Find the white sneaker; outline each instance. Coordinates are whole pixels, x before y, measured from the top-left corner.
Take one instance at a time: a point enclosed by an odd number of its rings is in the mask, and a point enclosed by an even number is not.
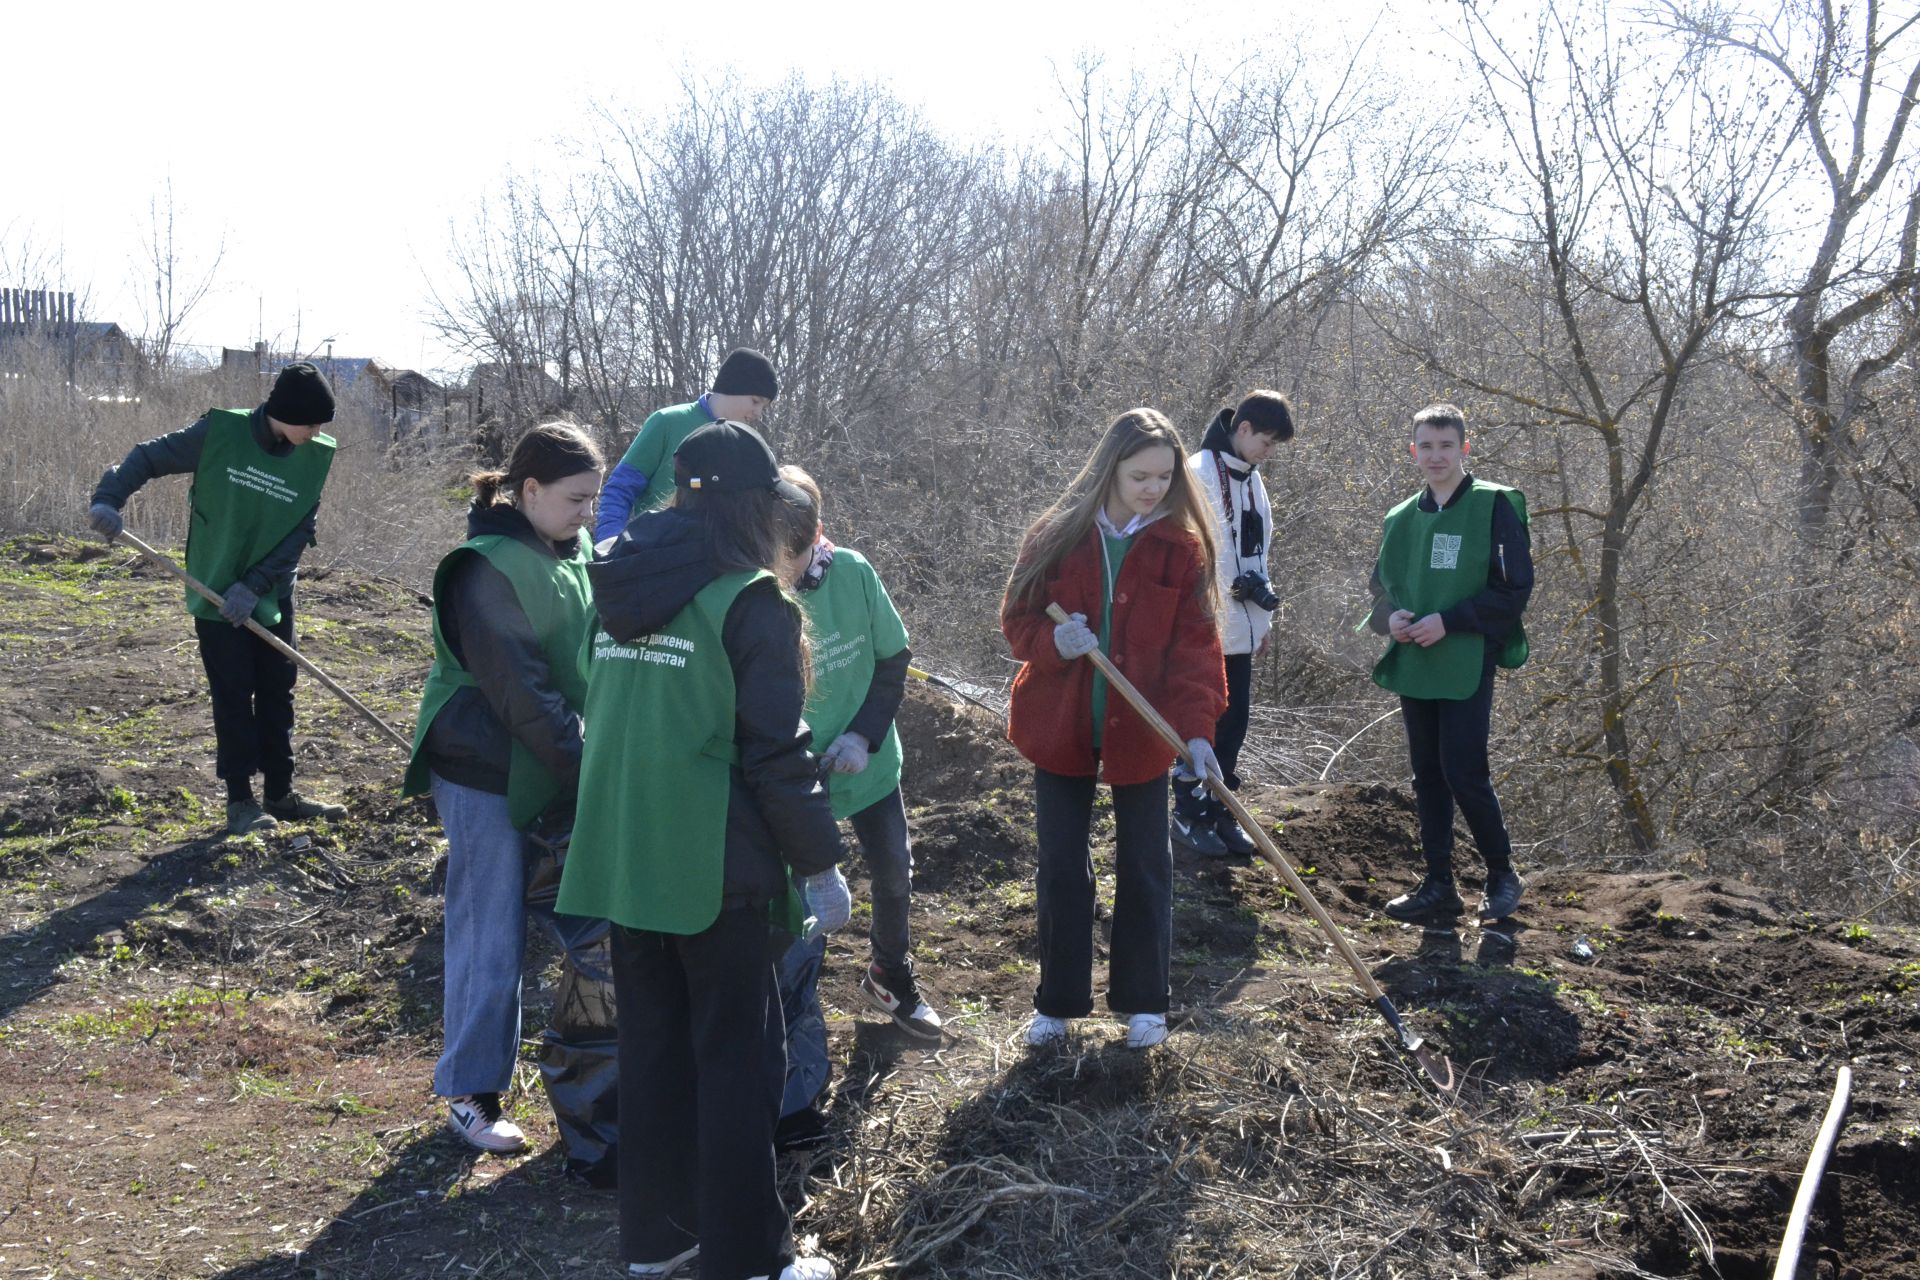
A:
[[[684,1266],[698,1256],[700,1247],[696,1244],[683,1252],[662,1262],[646,1263],[630,1263],[627,1270],[628,1280],[663,1280],[674,1275]]]
[[[448,1128],[457,1136],[475,1148],[492,1153],[515,1153],[526,1146],[526,1135],[516,1124],[504,1118],[498,1093],[484,1093],[449,1099]]]
[[[1067,1020],[1035,1012],[1025,1036],[1026,1042],[1029,1046],[1038,1047],[1059,1043],[1065,1040],[1068,1029]]]
[[[1166,1040],[1169,1033],[1165,1014],[1140,1013],[1129,1016],[1128,1031],[1125,1043],[1129,1049],[1142,1050],[1158,1045]]]
[[[827,1259],[819,1257],[797,1258],[779,1274],[778,1280],[835,1280],[837,1274],[833,1266]],[[770,1276],[762,1274],[749,1280],[775,1280]]]

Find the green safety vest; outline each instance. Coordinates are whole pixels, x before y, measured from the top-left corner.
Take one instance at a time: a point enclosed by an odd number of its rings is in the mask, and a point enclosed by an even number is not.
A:
[[[1472,597],[1486,586],[1492,553],[1492,515],[1497,495],[1504,492],[1524,525],[1528,519],[1524,495],[1520,491],[1476,479],[1460,498],[1439,512],[1422,511],[1417,493],[1388,512],[1376,568],[1390,602],[1421,617],[1443,611]],[[1487,638],[1477,633],[1449,633],[1431,648],[1393,641],[1373,667],[1373,680],[1379,686],[1408,697],[1462,701],[1473,695],[1483,677]],[[1515,669],[1525,662],[1529,651],[1524,627],[1517,619],[1498,656],[1498,666]]]
[[[822,753],[848,726],[867,698],[878,657],[892,657],[908,647],[908,634],[884,586],[866,558],[849,547],[835,547],[832,563],[819,587],[801,596],[812,629],[814,684],[805,715],[813,731],[812,750]],[[844,819],[869,807],[899,787],[903,761],[897,729],[890,725],[884,740],[871,751],[867,767],[858,774],[831,773],[830,792],[834,817]]]
[[[665,407],[649,415],[622,458],[622,462],[647,476],[646,488],[634,501],[629,515],[634,516],[662,507],[673,496],[675,488],[674,453],[687,436],[700,427],[717,420],[697,401]]]
[[[557,901],[557,911],[610,920],[632,929],[682,935],[701,933],[717,919],[723,898],[726,826],[731,774],[738,761],[735,731],[735,685],[721,635],[727,613],[742,590],[772,574],[763,570],[729,573],[711,582],[664,627],[623,644],[595,626],[581,657],[588,672],[585,743],[576,821]],[[776,921],[790,925],[791,892],[787,902],[774,904]]]
[[[206,416],[209,425],[189,495],[191,514],[186,553],[187,573],[208,587],[222,593],[292,533],[317,504],[335,453],[336,441],[324,432],[278,458],[254,441],[249,411],[210,410]],[[268,591],[257,603],[251,616],[264,626],[274,626],[281,618],[276,592]],[[188,587],[185,600],[192,615],[212,621],[222,617],[218,608]]]
[[[423,750],[430,724],[457,689],[478,685],[446,644],[440,608],[452,570],[466,555],[479,554],[507,578],[538,640],[555,687],[576,711],[585,705],[585,680],[579,666],[580,645],[594,623],[591,588],[586,570],[592,555],[585,537],[577,538],[572,556],[563,559],[545,555],[516,538],[498,533],[472,538],[445,556],[436,569],[433,585],[433,633],[435,657],[424,686],[412,753],[401,794],[419,795],[430,790],[430,771]],[[509,816],[515,827],[524,831],[561,792],[560,782],[518,738],[512,741],[508,778]]]

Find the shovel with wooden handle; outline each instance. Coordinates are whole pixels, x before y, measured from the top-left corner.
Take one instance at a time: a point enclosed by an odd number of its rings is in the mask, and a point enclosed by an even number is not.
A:
[[[1402,1047],[1415,1058],[1428,1078],[1442,1091],[1453,1092],[1459,1081],[1452,1062],[1426,1045],[1422,1037],[1403,1022],[1393,1003],[1369,972],[1345,936],[1262,828],[1220,778],[1207,774],[1207,786],[1253,840],[1260,853],[1312,915],[1356,975],[1364,991],[1392,1029]],[[1192,766],[1184,741],[1105,655],[1096,648],[1087,654],[1111,684],[1188,765]],[[1056,603],[1047,605],[1046,615],[1060,625],[1070,621],[1067,612]]]
[[[369,721],[411,757],[413,743],[329,677],[310,661],[250,616],[243,625],[270,646],[316,679]],[[149,560],[181,580],[192,590],[218,607],[225,605],[222,596],[198,581],[168,557],[130,532],[123,530],[116,537],[125,541]]]

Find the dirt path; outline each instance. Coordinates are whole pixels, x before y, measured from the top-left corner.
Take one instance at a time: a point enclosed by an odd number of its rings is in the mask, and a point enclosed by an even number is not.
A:
[[[1179,863],[1174,942],[1177,1035],[1145,1058],[1116,1047],[1119,1024],[1091,1018],[1064,1052],[1029,1055],[1019,1044],[1035,981],[1028,774],[987,717],[915,691],[901,717],[918,869],[914,925],[922,973],[953,1030],[940,1049],[919,1048],[864,1008],[853,988],[864,941],[836,936],[824,985],[836,1071],[832,1145],[784,1166],[800,1229],[848,1270],[930,1276],[1765,1275],[1837,1065],[1854,1065],[1856,1102],[1815,1216],[1809,1276],[1920,1275],[1920,1117],[1911,1076],[1920,1040],[1920,949],[1910,934],[1807,916],[1741,884],[1545,871],[1512,930],[1418,931],[1382,919],[1376,907],[1412,879],[1409,800],[1390,788],[1299,788],[1249,796],[1406,1015],[1471,1074],[1457,1100],[1424,1090],[1302,908],[1259,865]],[[523,1065],[513,1111],[536,1141],[522,1159],[476,1158],[444,1135],[427,1080],[438,1046],[440,837],[426,807],[396,800],[397,754],[306,682],[299,696],[302,783],[350,804],[349,821],[237,841],[218,838],[210,732],[196,656],[172,586],[120,553],[66,539],[0,542],[0,704],[9,724],[0,762],[0,1277],[585,1277],[617,1275],[613,1199],[565,1178],[533,1070]],[[424,610],[410,591],[338,576],[302,585],[302,646],[324,669],[404,726],[429,656]],[[538,1035],[552,956],[536,947],[526,1028]]]

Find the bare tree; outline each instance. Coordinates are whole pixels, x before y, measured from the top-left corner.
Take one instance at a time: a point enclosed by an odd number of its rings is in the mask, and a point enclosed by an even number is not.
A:
[[[1206,148],[1196,169],[1191,255],[1197,278],[1184,282],[1216,335],[1191,408],[1198,418],[1245,381],[1249,370],[1268,367],[1283,344],[1323,323],[1381,253],[1434,228],[1452,173],[1450,153],[1462,122],[1451,116],[1421,117],[1396,100],[1388,79],[1358,51],[1328,86],[1314,83],[1300,60],[1251,58],[1217,80],[1200,80],[1200,67],[1190,69],[1189,106]]]
[[[1718,3],[1662,0],[1663,24],[1694,42],[1701,55],[1699,76],[1756,77],[1784,89],[1798,116],[1794,132],[1801,188],[1811,193],[1812,235],[1782,258],[1786,359],[1764,340],[1747,353],[1746,368],[1772,401],[1790,417],[1800,441],[1800,473],[1795,505],[1796,552],[1793,565],[1791,706],[1782,718],[1777,800],[1806,796],[1837,758],[1818,724],[1833,674],[1824,656],[1834,595],[1836,500],[1842,475],[1870,446],[1874,386],[1920,343],[1920,171],[1906,137],[1920,93],[1920,12],[1888,15],[1877,0],[1850,7],[1796,0],[1761,18]]]
[[[150,287],[135,291],[142,300],[142,342],[150,370],[164,379],[171,367],[174,348],[192,315],[214,286],[224,254],[225,233],[203,264],[181,243],[177,233],[178,216],[170,175],[161,193],[150,198],[147,225],[143,238],[143,273],[150,281]]]

